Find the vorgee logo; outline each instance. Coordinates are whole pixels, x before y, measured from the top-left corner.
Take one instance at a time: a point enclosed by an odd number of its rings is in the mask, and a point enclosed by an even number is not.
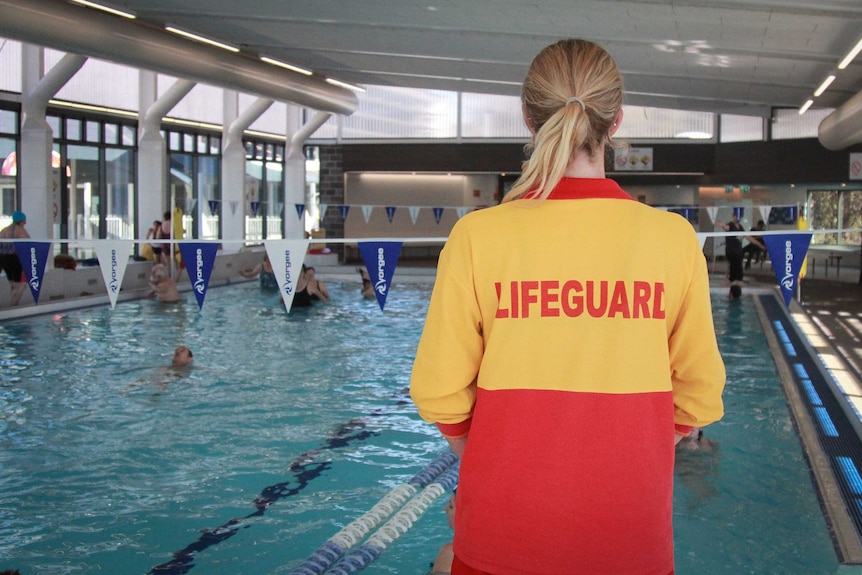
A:
[[[387,286],[385,278],[385,265],[384,248],[378,248],[377,267],[377,281],[375,285],[375,290],[382,295],[385,295],[387,290]]]
[[[31,289],[35,290],[39,290],[40,282],[37,263],[38,263],[37,253],[35,248],[31,247],[30,250],[30,260],[31,276],[29,282]]]
[[[203,267],[204,265],[202,253],[202,249],[197,248],[195,254],[196,258],[195,267],[195,279],[193,287],[197,294],[203,294],[205,290],[205,282],[203,276]]]
[[[285,273],[283,285],[283,290],[286,295],[291,295],[293,291],[291,272],[292,265],[290,253],[288,249],[285,253]]]
[[[784,259],[785,263],[784,268],[784,275],[781,281],[781,285],[785,290],[792,291],[795,283],[792,271],[793,254],[791,242],[789,240],[785,242],[785,255]]]
[[[119,289],[118,266],[117,252],[116,249],[111,249],[111,261],[110,265],[111,275],[110,279],[109,288],[112,293],[117,293]]]

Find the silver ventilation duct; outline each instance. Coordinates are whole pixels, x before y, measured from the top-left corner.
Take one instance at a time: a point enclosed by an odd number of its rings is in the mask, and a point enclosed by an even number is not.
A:
[[[163,73],[187,79],[335,114],[349,115],[357,109],[358,97],[350,90],[332,85],[317,77],[304,75],[267,64],[253,58],[182,38],[159,28],[57,0],[0,0],[0,36],[75,54],[79,54]]]
[[[818,137],[822,145],[830,150],[837,151],[848,147],[854,144],[862,142],[862,92],[859,92],[828,116],[819,124]]]

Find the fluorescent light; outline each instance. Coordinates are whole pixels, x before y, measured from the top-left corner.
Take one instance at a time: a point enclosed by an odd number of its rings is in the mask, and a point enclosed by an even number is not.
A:
[[[50,105],[99,112],[120,115],[137,118],[140,115],[136,112],[114,108],[65,101],[52,99],[48,101]]]
[[[260,56],[260,60],[273,65],[277,66],[308,76],[312,75],[312,71],[302,68],[277,60],[264,56]]]
[[[862,50],[862,39],[860,39],[853,49],[848,53],[838,66],[838,69],[842,70],[846,68],[856,57]]]
[[[814,103],[813,99],[810,99],[805,102],[805,104],[799,109],[798,114],[800,115],[804,114],[813,104]]]
[[[171,26],[165,26],[166,30],[184,37],[204,43],[230,51],[235,53],[240,51],[239,49],[229,45],[213,40],[188,32],[176,28]]]
[[[326,78],[326,82],[331,84],[352,90],[356,92],[363,92],[367,91],[363,88],[355,85],[353,85],[330,78]]]
[[[131,13],[115,9],[110,7],[85,0],[71,0],[74,2],[81,5],[99,10],[106,12],[129,19],[135,19],[136,15]]]
[[[836,75],[829,75],[823,82],[820,86],[814,93],[814,97],[819,97],[829,86],[836,79]]]

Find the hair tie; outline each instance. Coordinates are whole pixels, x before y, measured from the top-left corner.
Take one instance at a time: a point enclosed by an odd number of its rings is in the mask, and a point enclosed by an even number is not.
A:
[[[581,106],[583,111],[586,111],[586,106],[584,102],[579,98],[574,96],[569,98],[564,102],[566,106],[572,103],[573,102],[577,102]]]

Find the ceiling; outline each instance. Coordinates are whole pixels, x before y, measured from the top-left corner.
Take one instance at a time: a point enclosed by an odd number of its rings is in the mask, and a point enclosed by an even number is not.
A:
[[[280,59],[346,82],[515,95],[531,60],[541,48],[563,37],[583,37],[600,43],[615,57],[624,75],[628,104],[669,108],[769,116],[773,107],[799,108],[862,37],[862,0],[333,0],[116,0],[113,5],[134,11],[140,19],[160,25],[167,23],[241,47],[243,51]],[[862,89],[862,54],[847,69],[838,72],[836,80],[815,103],[814,108],[836,108]]]
[[[627,104],[769,117],[774,107],[800,108],[830,73],[836,73],[836,81],[815,101],[814,108],[837,108],[862,90],[862,54],[846,69],[838,72],[837,65],[862,37],[862,0],[311,0],[113,0],[110,5],[136,13],[137,21],[111,17],[118,36],[134,27],[160,32],[165,23],[237,46],[251,68],[261,54],[313,70],[314,77],[323,76],[355,84],[382,85],[512,95],[516,96],[530,61],[541,48],[563,37],[582,37],[601,43],[616,59],[625,78]],[[36,5],[61,12],[70,10],[67,0],[0,0],[0,11],[22,11]],[[43,36],[23,38],[50,46],[62,27],[44,24]],[[132,51],[111,49],[111,60],[135,62]],[[13,23],[0,33],[15,34]]]

